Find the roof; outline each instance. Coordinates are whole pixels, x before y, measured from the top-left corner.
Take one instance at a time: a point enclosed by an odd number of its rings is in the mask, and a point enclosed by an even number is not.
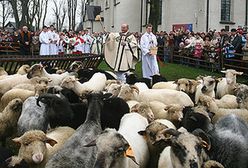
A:
[[[4,26],[7,27],[11,27],[16,28],[16,23],[14,22],[10,22],[10,21]]]
[[[101,6],[98,6],[86,5],[86,11],[88,19],[88,20],[93,21],[95,21],[96,16],[99,15],[100,15],[101,10]]]

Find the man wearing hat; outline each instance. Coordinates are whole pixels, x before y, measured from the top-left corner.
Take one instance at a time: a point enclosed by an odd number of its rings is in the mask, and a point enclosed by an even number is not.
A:
[[[234,47],[234,52],[237,53],[242,53],[242,37],[238,34],[236,29],[231,29],[231,41],[230,41],[231,43]]]

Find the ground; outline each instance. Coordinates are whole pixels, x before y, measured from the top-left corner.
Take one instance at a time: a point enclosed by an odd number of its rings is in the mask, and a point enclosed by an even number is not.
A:
[[[225,74],[213,72],[209,71],[210,70],[196,68],[178,64],[168,63],[166,63],[162,65],[160,64],[160,74],[168,79],[166,80],[173,81],[180,78],[188,78],[195,79],[197,76],[202,75],[210,75],[218,77],[221,77]],[[239,77],[238,75],[237,80],[239,83],[248,84],[248,78],[243,76]],[[142,76],[141,63],[138,63],[136,66],[135,73],[136,71],[137,75],[141,77]],[[110,70],[110,68],[103,62],[102,62],[99,67],[99,69],[108,70]]]

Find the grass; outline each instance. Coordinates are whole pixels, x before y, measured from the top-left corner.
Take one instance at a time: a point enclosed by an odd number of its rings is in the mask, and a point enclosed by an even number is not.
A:
[[[209,70],[198,68],[191,67],[184,65],[169,63],[165,63],[164,66],[160,66],[160,74],[165,77],[166,77],[167,80],[173,81],[180,78],[186,78],[195,79],[197,76],[202,75],[210,75],[218,77],[222,77],[223,75],[222,73],[216,72],[212,72]],[[139,62],[136,66],[135,73],[139,76],[141,77],[142,75],[141,62]],[[240,83],[248,84],[248,79],[244,77],[241,76],[240,78],[238,75],[237,80]],[[100,69],[107,70],[111,70],[106,64],[105,62],[102,62],[99,67]]]

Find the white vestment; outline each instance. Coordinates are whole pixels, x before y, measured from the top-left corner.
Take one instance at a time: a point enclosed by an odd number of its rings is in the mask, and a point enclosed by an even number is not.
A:
[[[41,44],[40,47],[40,55],[49,55],[50,51],[49,50],[49,42],[50,44],[48,32],[46,32],[42,31],[39,36],[39,40]]]
[[[48,31],[49,37],[50,40],[51,38],[51,43],[49,44],[50,50],[50,55],[57,55],[58,53],[58,49],[57,42],[59,39],[59,35],[54,31]]]
[[[157,41],[156,36],[152,33],[147,33],[147,32],[143,35],[142,36],[140,41],[140,45],[142,54],[142,69],[143,77],[151,79],[151,75],[152,76],[156,74],[159,74],[159,70],[158,63],[156,57],[156,55],[151,55],[149,54],[151,46],[152,47],[156,47],[157,45]]]
[[[84,47],[84,53],[90,53],[92,41],[93,41],[92,37],[88,34],[86,34],[83,36],[84,42],[85,40]]]
[[[99,35],[98,37],[94,37],[93,40],[91,49],[91,53],[96,54],[101,54],[102,52],[102,39]]]

